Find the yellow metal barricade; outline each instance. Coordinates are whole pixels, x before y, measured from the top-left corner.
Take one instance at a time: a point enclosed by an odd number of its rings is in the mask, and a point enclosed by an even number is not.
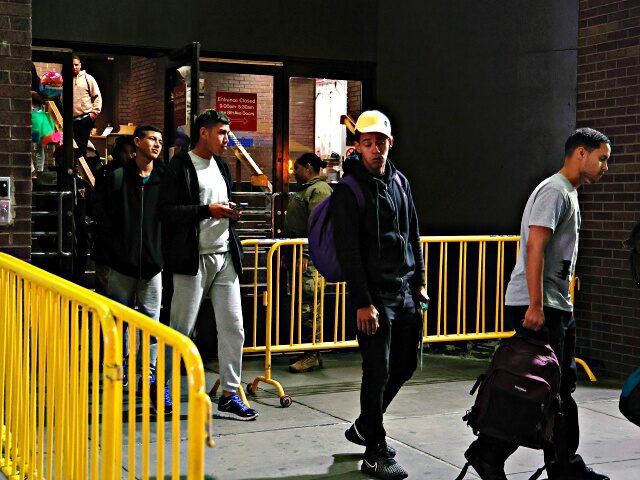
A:
[[[196,348],[188,338],[132,310],[5,254],[0,254],[0,424],[2,431],[0,442],[0,469],[11,478],[114,479],[123,478],[123,463],[132,478],[166,478],[183,478],[179,467],[186,465],[188,479],[204,479],[204,443],[213,444],[210,434],[211,402],[205,390],[203,365]],[[142,382],[141,409],[136,404],[136,363],[129,364],[129,385],[123,398],[123,332],[125,324],[129,328],[130,352],[142,348],[142,362],[148,364],[151,339],[158,339],[158,383],[163,385],[165,348],[172,347],[174,408],[169,425],[171,434],[165,434],[165,420],[159,388],[158,414],[151,413],[149,382]],[[186,435],[182,433],[180,403],[182,388],[179,373],[181,360],[186,368],[187,415]],[[188,437],[186,461],[181,461],[180,448],[184,436]],[[166,456],[164,450],[166,441],[172,441],[171,456]],[[127,448],[123,450],[123,432],[128,434]]]
[[[475,235],[471,236],[426,236],[421,238],[429,294],[431,298],[430,308],[423,313],[423,341],[429,343],[440,342],[477,341],[511,337],[515,333],[504,328],[504,296],[509,276],[516,262],[519,251],[519,236]],[[253,293],[254,309],[252,344],[244,349],[245,353],[265,353],[265,375],[256,377],[249,385],[249,393],[256,393],[260,382],[275,386],[282,406],[288,406],[292,401],[279,382],[272,377],[271,358],[272,353],[308,351],[357,347],[356,334],[348,334],[346,307],[346,287],[344,283],[327,284],[321,276],[316,276],[313,306],[313,332],[319,331],[320,341],[302,342],[302,323],[303,253],[307,239],[288,239],[263,241],[247,240],[243,242],[247,254],[253,252],[254,276]],[[263,304],[266,309],[264,320],[264,345],[260,344],[257,333],[262,327],[258,305],[259,292],[258,269],[266,269]],[[585,369],[591,380],[596,379],[582,360],[576,359]],[[271,245],[263,257],[266,264],[262,264],[259,250]],[[316,317],[321,318],[321,325],[316,324]],[[575,280],[571,290],[573,295]]]
[[[264,306],[264,294],[267,288],[267,264],[266,260],[270,248],[278,240],[268,239],[246,239],[241,241],[244,252],[244,272],[243,281],[241,285],[241,290],[243,294],[243,299],[251,298],[252,319],[251,338],[249,344],[245,341],[245,346],[243,350],[244,354],[259,353],[263,353],[266,348],[264,336],[259,338],[258,333],[264,324],[261,320]]]
[[[271,355],[275,353],[309,351],[325,349],[350,348],[357,346],[355,335],[347,339],[346,316],[346,287],[344,283],[331,284],[326,282],[316,271],[313,288],[312,313],[312,342],[302,342],[303,269],[304,256],[303,251],[307,243],[307,239],[274,240],[266,255],[266,287],[263,304],[266,308],[265,325],[265,375],[256,377],[249,387],[249,393],[256,393],[260,381],[269,384],[276,388],[282,406],[287,407],[291,404],[291,399],[284,391],[280,383],[271,377]],[[244,351],[256,352],[262,349],[253,347]],[[317,323],[316,318],[322,318],[321,324]],[[330,332],[330,338],[325,338],[326,332]],[[318,331],[319,341],[314,340]]]
[[[429,236],[421,238],[428,290],[431,298],[430,307],[423,314],[424,342],[443,342],[496,339],[512,336],[514,331],[504,331],[504,311],[505,275],[509,275],[515,264],[519,250],[519,236]]]
[[[126,369],[129,384],[124,389],[124,405],[122,428],[129,440],[122,453],[128,458],[122,462],[128,472],[136,472],[136,478],[181,478],[181,456],[186,458],[186,479],[204,479],[204,445],[214,446],[211,429],[212,405],[206,390],[204,369],[199,352],[191,340],[180,333],[118,303],[104,298],[105,302],[113,313],[119,337],[125,339],[124,331],[128,329],[129,353]],[[157,359],[155,368],[156,396],[152,399],[149,368],[152,346],[157,350]],[[173,405],[171,413],[166,412],[164,401],[164,386],[169,379],[168,387]],[[166,362],[170,354],[172,358],[171,372],[165,373]],[[182,448],[185,436],[188,440],[186,454]],[[142,351],[139,364],[136,356],[136,351]],[[165,452],[165,444],[171,444],[171,451]],[[181,403],[187,400],[187,407],[183,412]],[[186,378],[181,377],[181,363],[184,369]],[[157,409],[151,408],[154,399]],[[186,433],[183,423],[186,414]]]
[[[114,462],[121,445],[120,425],[122,408],[121,367],[121,346],[114,321],[108,309],[97,295],[5,254],[0,254],[0,423],[3,429],[0,444],[0,465],[4,474],[11,478],[119,479],[122,473]]]

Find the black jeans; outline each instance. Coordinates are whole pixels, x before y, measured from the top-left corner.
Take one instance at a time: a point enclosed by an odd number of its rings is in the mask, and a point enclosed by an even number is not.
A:
[[[417,366],[417,352],[420,330],[420,318],[417,314],[415,304],[409,289],[400,292],[375,294],[373,299],[374,305],[379,312],[379,327],[375,334],[367,335],[358,331],[357,336],[362,357],[362,378],[360,398],[361,413],[356,421],[358,429],[365,439],[368,445],[377,445],[385,440],[386,434],[383,424],[383,414],[404,383],[412,376]]]
[[[562,416],[556,420],[554,427],[553,446],[545,449],[544,454],[546,464],[555,461],[561,466],[569,465],[574,459],[579,443],[578,407],[571,394],[576,390],[577,372],[575,360],[576,334],[575,320],[571,312],[544,307],[545,325],[537,332],[524,328],[522,324],[528,306],[505,306],[505,330],[514,329],[518,334],[540,340],[548,341],[558,358],[561,368],[561,377],[560,394],[562,402]],[[480,434],[478,442],[479,453],[484,460],[493,465],[502,465],[511,454],[517,449],[515,445]]]
[[[88,114],[86,117],[82,116],[75,118],[73,122],[73,136],[77,146],[76,154],[76,158],[85,157],[87,146],[91,131],[93,129],[95,122]]]

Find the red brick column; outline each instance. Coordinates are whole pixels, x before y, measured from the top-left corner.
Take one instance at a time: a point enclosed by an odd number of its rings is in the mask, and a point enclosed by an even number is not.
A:
[[[592,362],[600,372],[621,377],[640,365],[640,289],[634,287],[630,279],[628,253],[621,244],[640,217],[640,3],[632,1],[612,0],[580,0],[578,46],[577,113],[577,127],[590,126],[603,132],[612,140],[613,150],[609,171],[600,183],[586,187],[580,194],[583,221],[577,274],[581,277],[582,288],[577,297],[576,312],[579,334],[579,354]]]
[[[29,259],[31,250],[31,168],[30,153],[31,119],[30,87],[31,81],[31,0],[13,0],[9,2],[0,1],[0,176],[10,176],[13,181],[15,203],[13,210],[15,223],[10,226],[0,226],[0,250],[23,259]]]

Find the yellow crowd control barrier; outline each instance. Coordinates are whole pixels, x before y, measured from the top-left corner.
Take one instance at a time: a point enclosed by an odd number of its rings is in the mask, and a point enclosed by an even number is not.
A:
[[[303,297],[303,253],[307,239],[288,239],[283,240],[244,240],[245,254],[253,255],[253,284],[246,287],[253,289],[253,336],[251,344],[245,347],[244,353],[265,353],[265,374],[257,377],[248,386],[249,393],[256,393],[261,381],[276,388],[282,406],[290,406],[292,399],[285,393],[281,384],[272,377],[271,358],[272,353],[308,351],[357,347],[353,326],[347,324],[347,302],[345,283],[329,284],[316,272],[312,300]],[[511,337],[514,332],[504,328],[504,295],[508,278],[519,254],[519,236],[478,236],[427,236],[421,238],[428,292],[431,298],[430,307],[423,314],[423,342],[478,341]],[[304,304],[313,311],[312,341],[302,342],[302,325]],[[264,319],[264,345],[258,340],[262,325],[259,304],[260,292],[264,293],[262,305],[266,308]],[[591,379],[596,380],[584,361],[576,359],[585,369]],[[264,284],[260,285],[260,271],[264,276]]]
[[[138,478],[165,478],[165,470],[174,478],[185,478],[180,472],[181,433],[179,363],[184,362],[187,373],[188,408],[187,429],[186,479],[204,478],[204,448],[207,441],[211,445],[210,429],[211,403],[205,391],[204,373],[200,356],[190,340],[174,331],[132,310],[5,254],[0,253],[0,465],[3,473],[12,479],[96,479],[115,480],[123,477],[123,455],[128,455],[127,470]],[[141,410],[136,407],[135,374],[129,376],[129,386],[123,395],[123,325],[130,329],[131,350],[135,351],[139,331],[144,362],[148,357],[152,337],[158,339],[159,351],[158,369],[163,367],[164,347],[171,346],[174,359],[174,413],[170,424],[172,445],[171,467],[165,469],[165,425],[162,410],[154,418],[155,431],[151,427],[149,385],[143,386]],[[123,432],[128,434],[128,447],[123,451]],[[155,456],[151,454],[148,446],[155,442]],[[127,417],[123,415],[123,404],[128,406]],[[138,443],[142,445],[142,454],[136,451]],[[135,468],[138,458],[142,468]],[[135,362],[129,373],[135,373]]]

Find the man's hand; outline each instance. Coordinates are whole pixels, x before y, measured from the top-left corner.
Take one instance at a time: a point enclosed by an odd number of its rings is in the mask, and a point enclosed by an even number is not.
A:
[[[544,312],[542,307],[530,305],[525,313],[525,317],[523,323],[523,327],[535,331],[537,331],[541,329],[545,322]]]
[[[415,293],[415,299],[417,302],[424,303],[428,304],[430,299],[427,293],[426,288],[425,286],[421,286],[419,290]]]
[[[212,218],[217,219],[227,218],[235,221],[239,220],[240,216],[240,211],[229,207],[229,202],[219,202],[217,203],[213,203],[209,205],[209,210]]]
[[[93,113],[95,112],[90,112],[89,115],[92,120],[95,120],[97,118],[97,114]]]
[[[375,334],[379,326],[378,317],[379,319],[379,313],[373,304],[369,305],[370,306],[359,308],[357,311],[357,326],[358,330],[365,334],[370,335]]]

